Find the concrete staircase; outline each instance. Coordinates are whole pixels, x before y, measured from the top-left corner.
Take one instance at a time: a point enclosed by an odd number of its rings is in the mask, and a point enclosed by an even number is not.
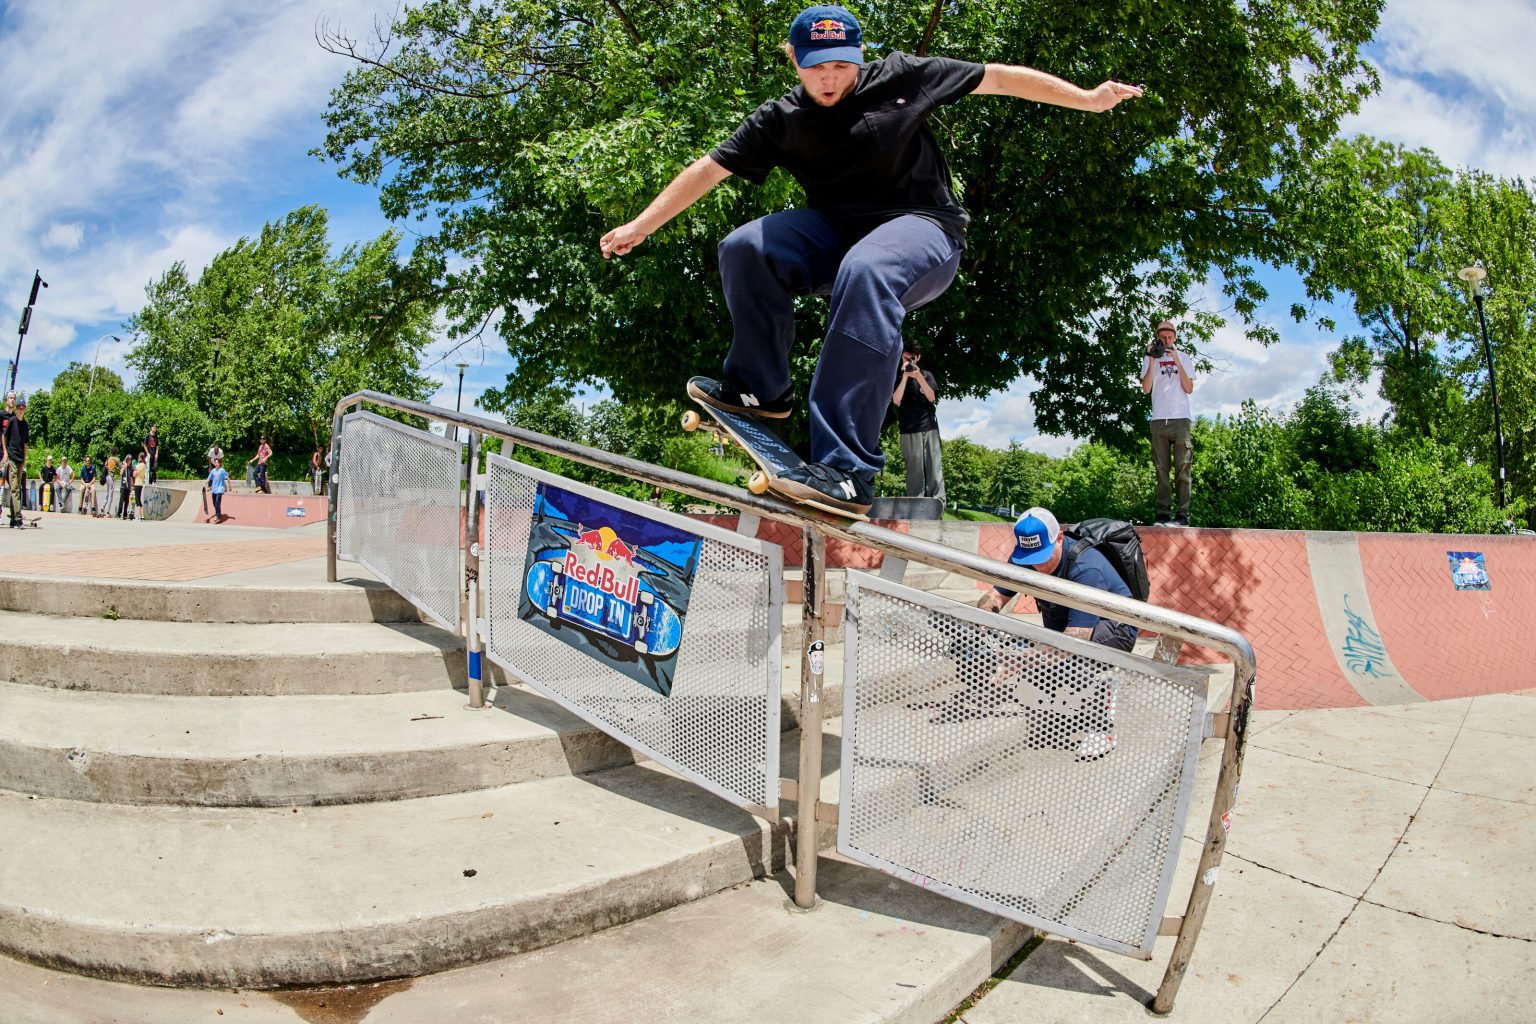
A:
[[[759,1020],[766,1012],[807,1021],[937,1021],[1019,946],[1027,931],[833,859],[823,858],[822,908],[804,915],[785,911],[787,834],[661,770],[530,690],[500,685],[492,711],[465,710],[463,645],[378,584],[251,588],[51,580],[0,576],[0,952],[0,1022],[187,1021],[220,1011],[234,1020],[317,1020],[303,1002],[367,991],[390,1021],[443,1020],[443,1005],[480,1008],[472,1020]],[[796,764],[791,733],[783,764]]]

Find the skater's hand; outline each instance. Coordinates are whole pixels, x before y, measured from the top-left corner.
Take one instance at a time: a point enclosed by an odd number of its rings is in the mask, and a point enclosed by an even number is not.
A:
[[[1108,112],[1124,100],[1143,96],[1141,87],[1111,80],[1101,84],[1089,92],[1087,109],[1094,112]]]
[[[605,259],[615,255],[625,255],[647,238],[648,234],[635,226],[635,222],[631,222],[608,231],[600,240],[600,247]]]

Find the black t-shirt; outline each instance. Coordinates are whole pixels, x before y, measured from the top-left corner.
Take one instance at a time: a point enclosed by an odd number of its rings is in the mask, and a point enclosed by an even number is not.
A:
[[[30,430],[29,422],[13,414],[7,420],[4,427],[5,433],[5,444],[11,461],[19,463],[24,462],[26,449],[29,442]]]
[[[849,230],[865,232],[901,214],[921,214],[961,240],[969,218],[953,193],[949,168],[926,122],[932,111],[974,92],[985,72],[984,65],[945,58],[918,58],[895,51],[885,58],[862,65],[854,91],[830,109],[816,104],[799,85],[784,97],[761,105],[709,156],[729,172],[760,184],[775,167],[782,166],[802,185],[809,205]]]
[[[898,412],[899,432],[905,434],[920,433],[937,429],[937,425],[935,403],[928,399],[914,381],[908,379],[900,402],[897,407]],[[936,380],[930,372],[923,370],[921,374],[928,384],[929,388],[936,392]],[[899,373],[898,383],[902,380]]]
[[[45,483],[50,483],[54,480],[56,473],[56,467],[45,465],[40,469],[40,478]]]

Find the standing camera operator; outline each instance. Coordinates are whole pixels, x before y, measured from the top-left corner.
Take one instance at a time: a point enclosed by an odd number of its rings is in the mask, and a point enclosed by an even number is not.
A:
[[[1172,520],[1174,526],[1189,526],[1192,450],[1190,430],[1191,424],[1189,396],[1194,386],[1181,355],[1176,348],[1177,332],[1173,322],[1163,320],[1158,326],[1143,363],[1141,383],[1144,391],[1152,395],[1151,445],[1157,480],[1156,501],[1156,524],[1165,526],[1170,523],[1171,501],[1169,481],[1170,461],[1173,465],[1177,495],[1177,515]]]
[[[904,346],[899,374],[892,399],[898,410],[900,446],[905,466],[906,488],[908,497],[938,497],[942,503],[945,497],[940,440],[936,415],[936,381],[932,373],[919,369],[920,351],[915,345]]]

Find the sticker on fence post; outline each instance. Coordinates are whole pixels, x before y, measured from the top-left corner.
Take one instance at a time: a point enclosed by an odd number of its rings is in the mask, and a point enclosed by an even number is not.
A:
[[[815,641],[810,646],[808,652],[809,669],[812,674],[819,677],[823,674],[824,667],[825,645],[823,641]]]
[[[524,570],[526,582],[519,607],[519,618],[665,697],[671,692],[690,594],[698,566],[700,537],[547,483],[538,483]]]

